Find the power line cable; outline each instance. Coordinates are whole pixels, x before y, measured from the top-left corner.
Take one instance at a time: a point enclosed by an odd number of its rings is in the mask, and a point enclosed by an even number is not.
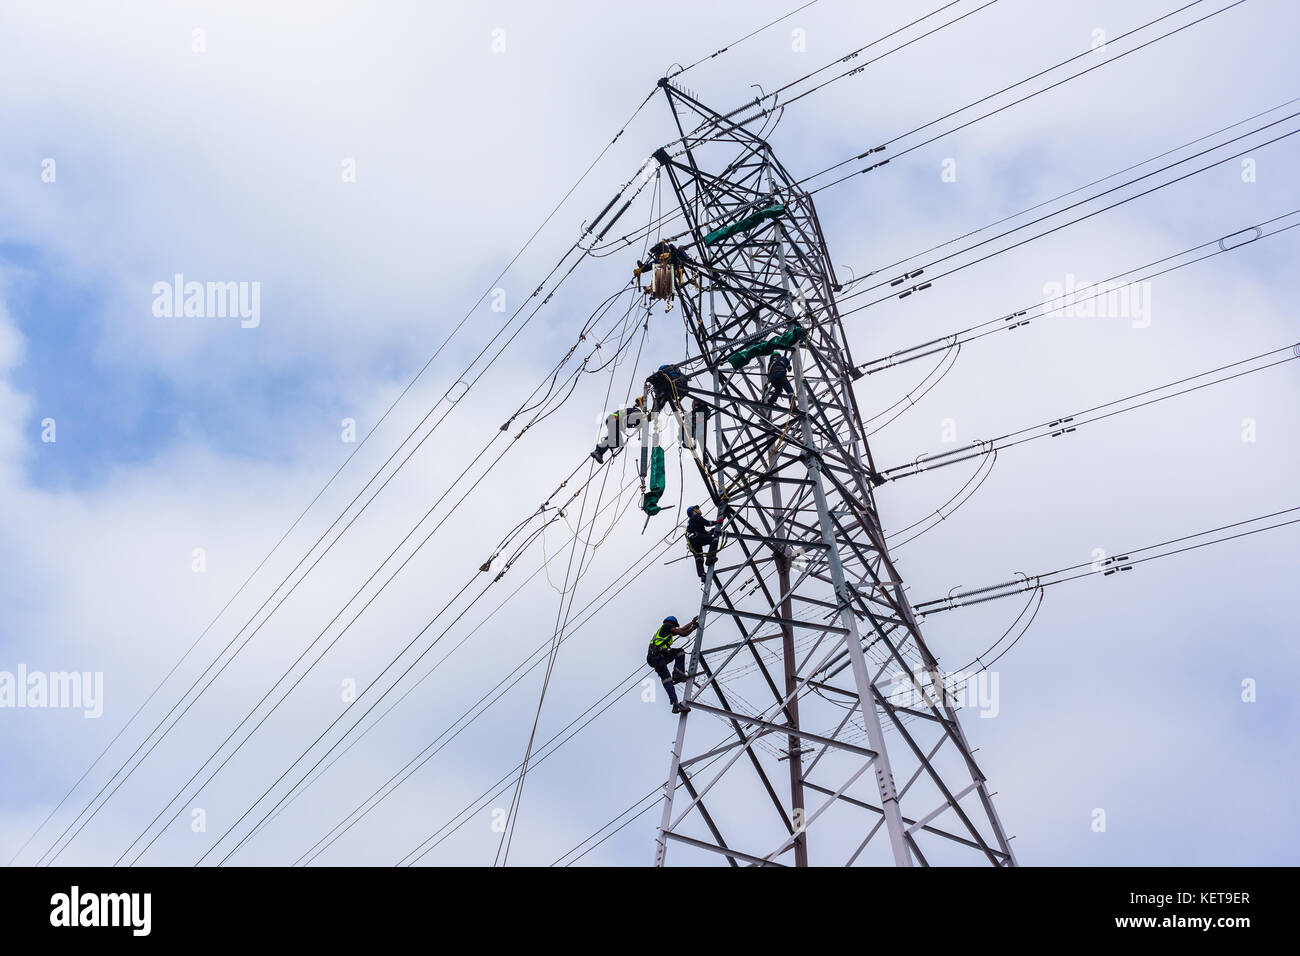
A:
[[[921,617],[996,600],[1033,590],[1097,575],[1106,576],[1131,570],[1135,565],[1177,555],[1299,523],[1299,516],[1228,535],[1220,533],[1300,512],[1297,506],[1176,538],[1101,560],[1081,563],[1038,575],[1020,575],[1016,578],[999,584],[966,590],[941,598],[914,604],[912,609]],[[1212,535],[1222,536],[1171,550],[1162,550],[1170,546]]]
[[[773,26],[816,4],[820,0],[809,0],[800,6],[733,41],[712,53],[699,59],[669,75],[673,78],[680,76],[707,61],[718,57],[751,38],[758,35]]]
[[[101,751],[74,782],[13,855],[7,865],[11,865],[62,807],[127,730],[251,582],[369,440],[447,346],[477,309],[531,245],[606,154],[619,139],[656,92],[653,88],[619,129],[613,138],[599,153],[492,281],[458,323],[384,411],[371,429],[367,432],[230,597]]]
[[[1025,327],[1038,318],[1064,316],[1081,304],[1117,293],[1124,287],[1170,274],[1187,267],[1247,246],[1261,239],[1274,237],[1300,226],[1300,208],[1235,231],[1111,276],[1096,283],[1086,292],[1075,290],[1052,297],[957,331],[868,361],[856,366],[859,373],[869,375],[935,354],[948,351],[989,335]],[[1228,243],[1237,237],[1246,237],[1239,242]],[[1192,255],[1196,257],[1180,262],[1175,261]]]
[[[141,757],[140,761],[130,768],[118,783],[113,788],[98,806],[91,809],[90,808],[98,797],[104,793],[113,782],[113,780],[117,778],[117,774],[107,782],[105,784],[95,798],[92,798],[91,804],[88,804],[87,809],[91,810],[89,814],[85,819],[77,828],[61,849],[58,850],[51,859],[50,862],[57,858],[58,855],[62,853],[71,842],[85,827],[93,818],[99,811],[107,802],[121,787],[130,777],[134,772],[153,751],[158,745],[177,724],[185,715],[189,710],[206,691],[212,684],[229,665],[235,658],[247,645],[266,623],[270,619],[270,614],[268,614],[267,617],[262,620],[252,632],[248,634],[248,635],[235,651],[220,667],[212,676],[204,686],[200,689],[198,694],[186,704],[174,721],[164,729],[161,735],[148,748],[144,753],[143,757]],[[326,627],[317,637],[299,656],[298,661],[295,661],[295,665],[291,665],[291,668],[297,664],[297,662],[301,660],[303,655],[305,655],[311,648],[317,642],[322,638],[328,629],[338,618],[347,608],[360,594],[364,589],[374,578],[388,561],[392,559],[392,558],[410,538],[425,520],[427,520],[437,508],[439,505],[446,497],[456,486],[462,478],[466,475],[483,456],[497,439],[505,432],[499,432],[498,434],[494,435],[492,439],[481,449],[479,453],[471,463],[461,473],[434,503],[425,513],[424,515],[416,524],[403,538],[393,550],[385,559],[375,570],[366,581],[362,585],[352,596],[344,606],[335,616],[331,621]],[[282,606],[283,604],[294,591],[298,586],[306,577],[320,562],[332,548],[334,545],[359,517],[364,510],[365,506],[363,506],[362,510],[357,512],[349,521],[347,525],[345,525],[342,531],[327,546],[315,560],[308,568],[306,572],[294,583],[271,611],[272,614]],[[197,687],[204,677],[206,677],[211,669],[221,658],[225,654],[225,650],[227,650],[231,647],[243,632],[244,629],[240,629],[242,630],[236,634],[227,645],[225,649],[218,656],[200,676],[186,693],[186,694],[182,696],[181,700],[176,703],[173,707],[164,717],[155,728],[153,732],[151,732],[150,737],[152,737],[152,734],[157,732],[158,728],[162,726],[173,713],[175,713],[177,707],[179,707],[184,702],[185,698],[189,696],[189,693],[193,691],[194,687]],[[514,445],[517,442],[521,439],[526,432],[530,426],[527,426],[516,435],[514,437],[510,443],[502,453],[498,456],[496,460],[491,463],[486,471],[475,480],[471,485],[469,490],[462,496],[461,501],[463,502],[468,495],[473,492],[473,491],[483,479],[490,470],[495,467],[495,466]],[[500,356],[513,340],[515,336],[517,336],[523,327],[521,326],[511,337],[498,351],[496,355],[492,359],[478,374],[470,384],[469,382],[469,387],[476,383],[485,374],[487,370]],[[408,454],[406,458],[398,467],[399,468],[395,470],[390,474],[366,503],[366,506],[368,506],[370,502],[374,500],[374,499],[392,479],[397,473],[400,468],[408,462],[420,445],[418,443]],[[447,519],[450,515],[449,511],[448,515],[444,516],[438,523],[433,530],[429,532],[412,553],[409,555],[398,569],[399,572],[414,555],[414,554],[420,550],[423,546],[442,525]],[[120,774],[124,768],[125,769],[127,764],[132,760],[136,757],[148,742],[150,738],[146,737],[145,741],[141,743],[141,744],[132,755],[128,759],[126,764],[123,764],[123,767],[119,769],[117,773]],[[374,594],[364,607],[368,607],[369,605],[387,585],[392,579],[392,577],[395,577],[397,572],[394,572],[394,575],[389,578],[376,594]],[[271,690],[267,692],[268,695],[274,691],[275,687],[279,686],[279,683],[287,677],[289,672],[285,672],[287,673],[281,677],[271,689]],[[241,721],[240,725],[236,727],[232,734],[238,732],[239,726],[243,726],[246,721],[251,718],[252,714],[251,714],[242,721]],[[568,358],[572,356],[574,349],[570,349],[569,354],[564,358],[566,359],[561,360],[561,364],[567,362]],[[606,300],[605,306],[612,304],[612,302],[617,296],[616,292],[615,296],[611,296],[610,299]],[[64,834],[66,835],[71,828],[78,822],[74,819],[73,824],[70,824],[68,828],[65,829]],[[421,443],[428,438],[431,433],[432,435],[432,429],[421,439]],[[599,307],[594,315],[599,315],[603,314],[602,309],[605,307]],[[264,602],[263,607],[274,597],[275,592],[273,592],[270,598],[267,599],[267,602]],[[439,424],[446,418],[445,414],[434,427],[436,428],[438,423]],[[536,392],[540,390],[542,386],[538,386],[534,391],[533,395],[536,395]],[[570,269],[570,274],[572,273],[572,269],[573,268],[576,268],[577,263],[575,261],[574,266]],[[585,328],[583,334],[579,338],[579,342],[584,335],[585,337],[586,330]],[[250,618],[248,623],[252,623],[256,616],[255,613],[254,618]],[[208,761],[205,762],[204,767],[213,758],[210,757]],[[355,622],[356,618],[354,617],[352,622],[350,622],[348,626],[350,627],[351,623]],[[300,680],[307,675],[305,673],[298,679]],[[525,404],[527,404],[527,401],[531,400],[531,396],[529,400],[525,400]],[[203,767],[200,767],[199,773],[202,771]],[[265,701],[266,699],[265,695],[262,700]],[[61,835],[60,840],[64,839]],[[52,845],[51,850],[55,849]],[[539,310],[541,306],[539,304],[538,308]],[[533,314],[536,314],[536,308]],[[290,574],[291,576],[293,572],[291,570]],[[318,656],[317,660],[318,662],[320,658]],[[246,624],[245,629],[247,628],[248,624]],[[260,701],[258,706],[260,706],[261,701]],[[227,740],[231,739],[228,736]],[[574,347],[576,349],[576,342]],[[480,356],[483,354],[481,351]],[[341,637],[342,633],[338,636]],[[337,641],[338,637],[334,640]],[[57,840],[55,846],[57,846]],[[47,851],[47,855],[48,853],[51,851]],[[332,648],[333,644],[330,645]],[[365,609],[363,606],[363,611]],[[82,811],[85,813],[85,810]],[[215,753],[213,756],[215,757]],[[310,552],[307,553],[310,554]],[[285,579],[288,580],[288,578]],[[164,810],[165,813],[165,807]],[[129,853],[129,847],[128,850]]]
[[[885,469],[878,474],[881,480],[894,481],[983,456],[1041,438],[1060,437],[1074,433],[1078,428],[1161,402],[1295,361],[1300,358],[1300,345],[1292,344],[1154,387],[1071,414],[1003,434],[993,439],[978,441],[969,446],[930,456],[921,456],[909,463]],[[1289,356],[1259,365],[1258,363],[1290,351]],[[1242,369],[1231,374],[1222,374],[1235,369]],[[1138,399],[1146,399],[1136,404],[1128,404]]]
[[[357,824],[487,710],[542,662],[548,656],[550,641],[549,636],[519,664],[492,688],[481,696],[453,722],[385,782],[295,861],[295,865],[309,864]],[[607,604],[603,596],[591,599],[579,614],[580,620],[566,631],[561,640],[569,640],[581,627],[590,622]],[[613,580],[619,581],[647,560],[651,563],[666,552],[672,543],[661,538],[627,569]],[[465,718],[494,694],[495,698],[466,721]],[[453,726],[462,720],[466,722],[448,736]],[[675,537],[675,531],[669,533],[665,538]],[[527,661],[536,658],[530,666]]]

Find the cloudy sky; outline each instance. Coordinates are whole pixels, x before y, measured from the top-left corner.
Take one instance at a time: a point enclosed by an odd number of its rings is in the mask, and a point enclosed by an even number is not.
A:
[[[683,350],[678,313],[656,313],[639,364],[580,376],[567,401],[521,438],[500,426],[546,382],[592,312],[627,283],[641,244],[589,259],[535,312],[579,230],[675,131],[662,97],[652,98],[602,154],[661,75],[733,45],[679,78],[705,102],[725,111],[803,76],[943,5],[822,0],[738,44],[797,3],[397,3],[25,4],[0,11],[0,669],[103,674],[102,717],[71,709],[0,709],[0,856],[18,862],[183,864],[218,861],[288,786],[315,765],[353,686],[376,697],[421,651],[431,648],[370,718],[387,715],[238,851],[235,862],[291,864],[433,740],[441,749],[318,858],[321,863],[392,864],[445,835],[422,864],[492,863],[500,784],[523,755],[543,681],[535,668],[453,738],[458,719],[552,636],[571,533],[557,524],[471,607],[489,577],[474,569],[585,460],[607,400]],[[1299,12],[1283,0],[1202,0],[1130,40],[1115,37],[1183,6],[1175,0],[965,0],[817,80],[866,66],[787,108],[769,140],[796,176],[820,171],[1105,42],[1072,66],[901,141],[891,155],[1085,67],[1105,65],[816,195],[827,242],[843,281],[879,269],[1130,167],[1135,169],[947,248],[963,247],[1232,139],[1236,141],[1024,233],[1033,234],[1207,165],[1209,169],[843,320],[860,362],[1033,305],[1051,284],[1101,280],[1300,208],[1300,136],[1266,142],[1297,128]],[[998,665],[998,713],[964,719],[1022,864],[1293,864],[1300,861],[1298,709],[1283,679],[1299,665],[1292,601],[1300,528],[1293,526],[1050,589],[1029,632]],[[1297,506],[1298,363],[1288,363],[1003,453],[971,502],[896,554],[913,601],[1083,562]],[[1009,432],[1297,342],[1292,269],[1300,233],[1291,230],[1151,281],[1142,314],[1052,318],[968,344],[941,383],[870,439],[881,466]],[[596,704],[609,709],[529,773],[509,861],[548,865],[662,782],[674,725],[665,705],[640,699],[645,639],[664,613],[690,617],[699,593],[686,563],[634,562],[671,529],[672,511],[644,531],[622,461],[610,474],[573,612],[537,724],[541,743]],[[1008,600],[931,617],[924,630],[944,666],[957,669],[1009,628],[1021,606]],[[176,278],[256,287],[258,309],[245,317],[160,314],[156,286]],[[878,495],[885,530],[910,526],[949,499],[974,470],[964,465],[887,485]],[[582,857],[582,864],[645,865],[652,856],[653,809]],[[868,417],[917,390],[933,359],[865,377],[856,394]],[[648,190],[608,239],[651,218]],[[876,61],[869,58],[967,12],[958,23]],[[1223,8],[1224,12],[1125,56],[1140,43]]]

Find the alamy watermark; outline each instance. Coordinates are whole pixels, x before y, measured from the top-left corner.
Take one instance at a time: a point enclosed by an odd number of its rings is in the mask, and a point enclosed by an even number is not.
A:
[[[961,671],[948,673],[920,669],[910,674],[904,671],[893,672],[884,696],[892,706],[922,709],[930,706],[960,709],[967,708],[977,710],[982,718],[995,718],[1000,710],[998,697],[999,681],[997,672],[984,669],[968,672]]]
[[[239,318],[241,328],[257,328],[260,324],[260,281],[197,282],[185,280],[183,274],[177,273],[170,282],[162,281],[154,283],[151,290],[153,295],[152,314],[159,318],[184,317],[211,318]]]
[[[7,708],[25,709],[32,708],[81,709],[85,719],[97,719],[103,714],[103,672],[55,672],[29,671],[25,664],[20,664],[16,672],[0,671],[0,709]]]
[[[50,899],[51,910],[49,918],[50,926],[58,928],[127,928],[137,937],[151,935],[151,892],[109,893],[83,892],[78,885],[72,885],[67,893],[55,893]]]
[[[1120,318],[1131,319],[1133,328],[1145,328],[1151,325],[1151,281],[1141,281],[1128,283],[1109,281],[1093,283],[1078,279],[1072,272],[1066,275],[1064,282],[1050,281],[1044,284],[1045,314],[1049,316],[1092,318]]]

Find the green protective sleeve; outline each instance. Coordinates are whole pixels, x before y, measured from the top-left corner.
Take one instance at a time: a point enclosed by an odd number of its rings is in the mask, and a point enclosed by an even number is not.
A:
[[[806,338],[806,331],[797,324],[794,328],[770,340],[760,342],[737,351],[728,357],[728,362],[737,370],[741,369],[753,358],[770,355],[777,351],[788,349],[793,347]]]
[[[705,236],[704,245],[709,246],[738,233],[748,232],[767,220],[777,218],[784,215],[786,207],[782,204],[777,204],[758,211],[739,221],[718,229]]]
[[[648,515],[656,515],[660,510],[658,503],[665,490],[666,480],[665,454],[662,447],[657,447],[652,450],[649,486],[643,498],[642,510]]]

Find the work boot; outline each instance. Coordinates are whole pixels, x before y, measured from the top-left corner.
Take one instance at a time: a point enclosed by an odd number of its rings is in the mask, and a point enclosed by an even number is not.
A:
[[[672,714],[679,714],[683,711],[683,707],[681,703],[673,703],[672,708]]]
[[[672,674],[672,683],[681,683],[686,681],[690,678],[683,670],[675,669]]]

